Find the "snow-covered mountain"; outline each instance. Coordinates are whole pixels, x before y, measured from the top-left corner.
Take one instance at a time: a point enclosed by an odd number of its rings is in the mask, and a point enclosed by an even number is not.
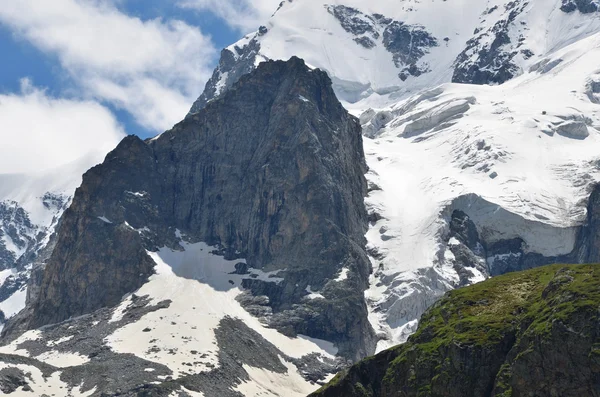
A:
[[[600,64],[600,6],[597,0],[401,0],[284,0],[265,26],[224,50],[217,68],[185,120],[171,131],[145,142],[129,138],[87,177],[88,182],[63,220],[69,223],[46,271],[34,277],[30,306],[13,321],[10,339],[0,352],[19,356],[0,368],[17,368],[28,386],[49,393],[64,389],[75,395],[153,393],[172,396],[284,396],[308,394],[349,359],[405,341],[415,329],[421,313],[447,291],[503,273],[558,262],[600,261]],[[19,183],[0,184],[0,237],[0,259],[27,273],[34,260],[20,260],[46,243],[79,179],[59,172],[63,179],[12,178]],[[340,103],[361,122],[368,173],[367,213],[353,205],[366,184],[354,179],[353,185],[334,170],[360,167],[360,150],[338,137],[354,129],[318,72],[307,72],[293,59],[289,71],[272,61],[257,75],[247,76],[266,60],[287,60],[294,56],[327,73]],[[25,292],[14,269],[0,273],[21,309]],[[17,335],[16,329],[47,327]],[[353,191],[337,192],[339,186],[354,186]],[[257,128],[275,134],[256,137]],[[290,149],[310,147],[300,154]]]
[[[523,1],[491,0],[483,2],[453,1],[342,1],[299,0],[283,2],[271,19],[257,31],[223,50],[221,60],[205,90],[190,110],[191,116],[263,60],[300,56],[311,66],[329,72],[337,95],[348,109],[360,118],[363,128],[371,189],[367,202],[372,220],[368,237],[374,272],[366,297],[371,309],[371,322],[381,337],[378,350],[405,340],[415,328],[420,314],[447,290],[500,273],[502,268],[515,270],[524,265],[499,264],[503,261],[522,261],[525,253],[540,255],[539,265],[572,254],[578,247],[579,226],[585,223],[588,198],[598,178],[599,71],[596,64],[600,26],[600,9],[596,1]],[[454,210],[468,214],[482,235],[481,251],[474,253],[480,263],[466,272],[458,266],[450,227]],[[497,248],[518,237],[523,243],[517,249]]]
[[[470,281],[536,264],[507,264],[522,261],[525,254],[540,254],[537,264],[552,262],[561,257],[578,262],[576,252],[581,241],[580,226],[586,223],[588,200],[595,185],[600,179],[599,157],[600,143],[600,106],[595,102],[594,82],[598,80],[598,67],[595,60],[600,58],[600,34],[595,34],[553,53],[532,66],[522,75],[499,86],[482,86],[446,84],[421,93],[377,113],[368,111],[362,118],[374,139],[365,140],[366,154],[370,168],[369,179],[379,189],[370,193],[367,203],[378,220],[371,228],[368,237],[373,250],[383,257],[376,260],[380,269],[367,295],[377,310],[392,343],[400,341],[405,337],[404,327],[412,327],[411,320],[418,317],[425,304],[444,290],[462,284],[455,268],[457,258],[453,246],[459,243],[451,237],[450,220],[454,210],[466,213],[477,227],[488,251],[480,253],[482,267],[471,267]],[[437,270],[429,289],[424,290],[412,280],[423,280],[423,267],[430,264]],[[500,250],[499,242],[518,238],[521,248]],[[376,128],[377,120],[383,112],[388,119],[387,125]]]
[[[600,23],[594,0],[570,1],[491,0],[479,2],[463,0],[450,1],[382,0],[368,2],[363,0],[324,1],[320,0],[283,1],[273,17],[256,32],[223,50],[221,60],[204,92],[191,109],[192,114],[263,60],[298,56],[314,67],[327,71],[333,81],[336,93],[349,109],[363,110],[367,107],[381,107],[440,84],[453,81],[463,83],[500,83],[522,73],[549,54],[598,31]]]
[[[74,162],[52,169],[29,174],[0,174],[0,312],[0,326],[25,307],[27,294],[27,284],[32,268],[41,264],[47,259],[52,249],[52,236],[64,211],[68,206],[75,190],[81,182],[81,175],[89,168],[102,160],[105,153],[99,151],[89,153]]]

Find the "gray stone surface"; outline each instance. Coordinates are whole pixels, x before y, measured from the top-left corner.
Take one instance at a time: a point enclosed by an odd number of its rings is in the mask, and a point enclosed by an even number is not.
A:
[[[301,59],[293,58],[287,62],[268,62],[244,77],[227,92],[159,137],[145,142],[134,136],[128,137],[107,157],[105,162],[87,172],[70,208],[65,212],[54,252],[46,267],[30,316],[20,323],[32,328],[54,323],[118,303],[123,295],[140,287],[152,273],[154,264],[145,251],[165,246],[178,249],[177,229],[193,240],[219,246],[222,254],[229,259],[245,257],[250,267],[267,271],[280,270],[284,281],[278,284],[257,280],[245,282],[244,286],[257,296],[268,296],[271,326],[292,335],[299,333],[334,342],[345,357],[357,359],[373,351],[375,342],[363,296],[370,271],[370,264],[364,248],[367,216],[363,201],[367,188],[360,124],[338,103],[325,72],[309,70]],[[326,299],[305,300],[307,285],[322,292]],[[342,282],[334,281],[342,268],[350,269],[350,276]]]

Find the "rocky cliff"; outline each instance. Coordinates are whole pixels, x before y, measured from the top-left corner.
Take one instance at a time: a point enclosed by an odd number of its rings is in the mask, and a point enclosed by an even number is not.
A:
[[[367,359],[339,374],[327,385],[312,395],[325,397],[350,396],[535,396],[600,396],[600,314],[600,267],[589,265],[569,266],[555,265],[497,277],[479,284],[450,292],[426,312],[416,333],[404,344]]]
[[[156,138],[145,141],[133,136],[124,139],[102,164],[87,172],[70,208],[65,212],[55,248],[44,273],[31,316],[18,320],[29,329],[55,323],[119,303],[123,296],[140,288],[152,273],[155,263],[147,253],[162,247],[180,249],[181,234],[189,241],[201,241],[219,248],[219,253],[229,259],[245,258],[246,265],[237,268],[239,273],[248,273],[248,268],[277,273],[278,282],[259,278],[244,279],[243,287],[251,292],[244,297],[244,304],[273,327],[292,337],[299,333],[337,343],[341,354],[355,359],[373,352],[374,342],[362,293],[367,287],[370,264],[364,249],[367,216],[363,201],[367,188],[360,124],[338,103],[326,73],[309,69],[298,57],[286,62],[267,62],[245,76],[220,98],[212,101],[203,109]]]

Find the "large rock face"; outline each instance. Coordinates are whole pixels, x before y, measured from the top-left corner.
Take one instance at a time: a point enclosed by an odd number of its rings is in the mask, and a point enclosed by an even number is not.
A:
[[[279,283],[259,279],[245,280],[244,286],[255,294],[268,297],[261,304],[272,326],[288,334],[300,333],[337,343],[341,354],[355,359],[373,351],[374,345],[362,292],[366,289],[370,265],[364,250],[367,216],[363,201],[367,188],[364,175],[366,171],[359,121],[348,114],[336,99],[326,74],[317,70],[311,72],[300,59],[294,58],[287,62],[267,62],[197,113],[156,138],[145,142],[133,136],[127,138],[107,156],[105,162],[86,173],[60,228],[56,248],[47,266],[28,326],[36,327],[60,321],[118,303],[122,296],[139,288],[152,274],[154,263],[146,252],[165,246],[177,249],[178,237],[183,233],[190,239],[218,246],[227,258],[245,258],[249,267],[278,272]],[[318,291],[326,299],[305,299],[310,291]],[[256,300],[248,299],[256,310]]]
[[[598,307],[600,303],[600,268],[596,266],[562,266],[558,265],[498,277],[477,285],[449,293],[426,313],[417,332],[407,343],[368,359],[341,373],[328,385],[312,396],[474,396],[600,396],[600,366],[598,344],[600,340]]]

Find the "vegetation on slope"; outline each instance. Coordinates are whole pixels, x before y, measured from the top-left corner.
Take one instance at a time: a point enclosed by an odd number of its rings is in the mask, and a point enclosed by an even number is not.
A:
[[[497,277],[476,285],[450,292],[423,315],[419,329],[406,343],[366,359],[340,374],[313,395],[326,397],[339,396],[420,396],[600,396],[600,266],[588,265],[555,265]]]

